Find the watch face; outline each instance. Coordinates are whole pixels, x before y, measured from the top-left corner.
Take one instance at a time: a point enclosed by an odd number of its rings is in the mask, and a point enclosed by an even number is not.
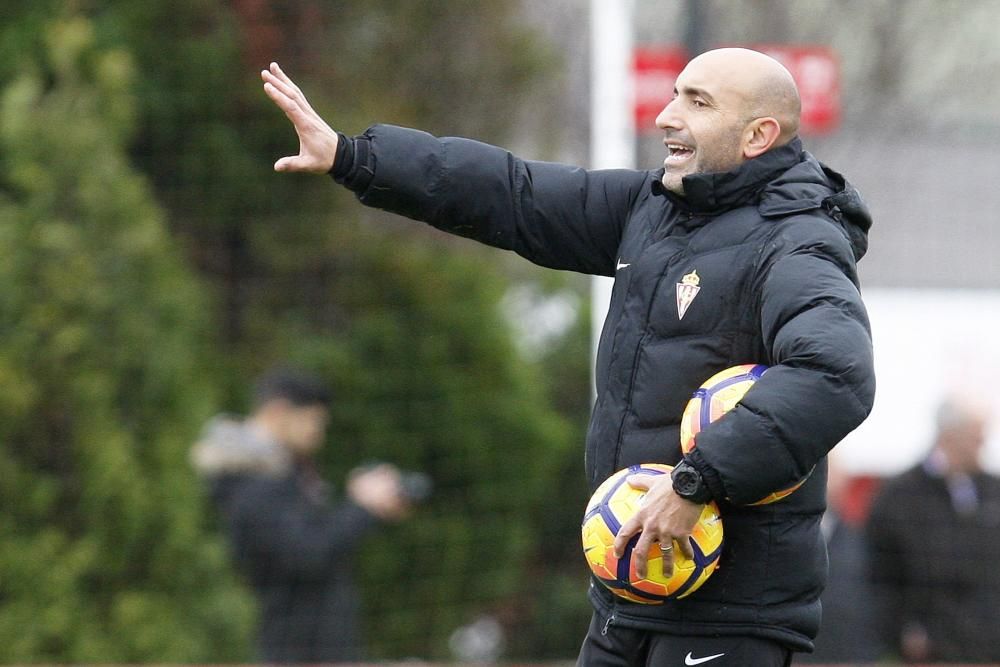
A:
[[[686,499],[693,499],[701,493],[703,488],[703,482],[698,471],[683,463],[677,466],[674,471],[672,477],[675,492],[680,496]]]
[[[697,485],[697,481],[696,474],[690,471],[684,470],[679,470],[674,480],[679,494],[686,495],[693,493],[696,489]]]

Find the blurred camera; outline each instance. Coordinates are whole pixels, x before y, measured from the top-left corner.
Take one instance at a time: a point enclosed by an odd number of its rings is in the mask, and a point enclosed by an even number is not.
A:
[[[433,494],[433,482],[430,476],[421,472],[399,470],[399,493],[406,500],[412,504],[424,502]],[[388,463],[380,460],[369,460],[359,467],[364,471]]]
[[[429,475],[419,472],[405,471],[401,471],[399,484],[401,495],[407,500],[412,503],[418,503],[426,501],[431,496],[433,489],[433,482]]]

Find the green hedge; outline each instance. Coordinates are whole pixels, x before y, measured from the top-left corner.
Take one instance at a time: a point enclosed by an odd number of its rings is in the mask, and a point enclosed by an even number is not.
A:
[[[577,521],[583,497],[582,435],[589,403],[586,317],[541,360],[523,357],[498,306],[513,282],[536,282],[543,290],[584,288],[580,283],[510,264],[499,254],[364,210],[325,180],[274,175],[270,164],[295,146],[286,121],[262,96],[254,59],[263,43],[313,90],[314,103],[350,133],[376,118],[501,141],[515,119],[519,94],[544,72],[545,52],[531,33],[513,20],[513,1],[447,2],[286,3],[259,23],[215,0],[106,0],[76,14],[59,0],[10,0],[0,40],[0,388],[0,662],[220,662],[250,660],[254,602],[236,576],[186,456],[200,426],[215,410],[245,410],[249,379],[276,361],[298,362],[325,375],[337,396],[324,470],[336,483],[350,466],[376,457],[433,475],[436,493],[409,521],[373,537],[362,557],[370,653],[376,658],[448,657],[448,635],[458,627],[489,613],[509,627],[508,656],[531,658],[571,656],[586,626],[585,570],[578,552]],[[318,6],[325,20],[305,21]],[[473,49],[476,57],[444,57]]]
[[[186,470],[186,453],[196,422],[212,409],[215,398],[206,337],[208,304],[167,233],[163,215],[145,181],[129,165],[126,149],[134,107],[131,60],[125,52],[94,48],[92,23],[76,17],[45,26],[46,60],[23,63],[23,73],[4,87],[0,104],[0,151],[4,156],[0,208],[0,468],[0,660],[96,662],[183,661],[237,657],[246,640],[249,612],[246,596],[228,572],[224,549],[205,532],[199,488]]]

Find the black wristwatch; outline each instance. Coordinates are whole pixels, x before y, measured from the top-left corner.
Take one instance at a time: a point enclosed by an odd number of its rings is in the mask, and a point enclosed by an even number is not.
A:
[[[681,497],[699,504],[706,504],[712,499],[712,495],[700,472],[686,461],[682,460],[672,471],[671,475],[674,491]]]

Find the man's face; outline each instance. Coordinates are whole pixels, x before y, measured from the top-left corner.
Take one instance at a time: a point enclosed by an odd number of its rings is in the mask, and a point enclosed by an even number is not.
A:
[[[963,422],[939,433],[939,446],[946,455],[951,469],[956,472],[974,473],[980,469],[980,454],[986,442],[987,426],[987,420],[985,416],[973,415]]]
[[[296,406],[292,404],[286,404],[282,418],[280,439],[287,448],[299,455],[308,456],[316,452],[324,442],[326,430],[329,419],[329,412],[327,408],[321,405],[305,406]]]
[[[731,170],[743,162],[744,131],[748,122],[748,105],[738,85],[732,85],[726,80],[731,74],[698,57],[690,63],[677,78],[673,98],[657,117],[656,125],[665,132],[664,141],[668,154],[664,162],[665,172],[662,181],[665,188],[677,194],[683,194],[682,177],[693,174],[720,172]]]

